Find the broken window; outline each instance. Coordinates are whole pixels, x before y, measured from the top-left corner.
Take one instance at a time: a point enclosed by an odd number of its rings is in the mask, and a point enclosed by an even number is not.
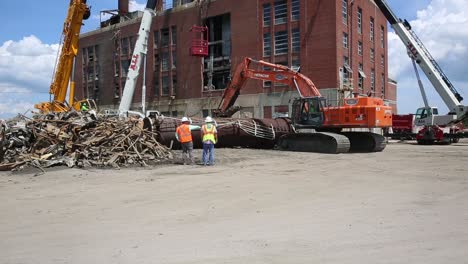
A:
[[[127,77],[128,72],[131,60],[129,59],[124,59],[126,60],[121,60],[121,67],[123,71],[122,77]]]
[[[266,88],[271,87],[272,82],[270,81],[263,81],[263,87]],[[267,71],[271,72],[272,70],[272,68],[271,67],[263,66],[263,70],[266,71]]]
[[[168,71],[169,69],[169,56],[168,52],[163,52],[161,55],[161,70],[164,71]]]
[[[371,89],[374,93],[375,89],[375,70],[373,69],[371,69]]]
[[[300,69],[300,59],[298,58],[293,58],[292,60],[291,69],[295,71],[299,71]]]
[[[298,21],[300,17],[300,1],[298,0],[292,0],[291,13],[291,20],[294,21]]]
[[[370,57],[371,61],[374,61],[375,57],[375,53],[373,48],[371,48],[370,51]]]
[[[167,75],[162,77],[162,95],[165,96],[169,95],[169,75],[168,77]]]
[[[265,27],[270,26],[271,22],[271,5],[268,3],[263,5],[263,26]]]
[[[370,41],[373,42],[374,40],[374,19],[372,16],[370,19]]]
[[[363,71],[363,64],[361,63],[359,63],[359,67],[358,69],[359,75],[358,82],[359,92],[363,93],[363,83],[365,77],[366,79],[366,76]]]
[[[266,57],[270,56],[271,54],[271,34],[269,33],[264,33],[263,48],[263,56]]]
[[[358,55],[362,56],[363,54],[363,45],[361,41],[358,41]]]
[[[167,47],[169,44],[169,29],[165,28],[167,29],[162,29],[161,32],[161,46],[163,47]]]
[[[287,19],[287,2],[285,1],[276,1],[275,4],[275,25],[286,23]]]
[[[176,51],[174,51],[176,50],[172,51],[172,70],[175,70],[176,69],[176,65],[177,61]]]
[[[154,31],[154,42],[153,46],[154,44],[153,48],[155,49],[159,48],[159,31]]]
[[[176,95],[177,89],[177,76],[178,75],[174,74],[172,76],[172,95]]]
[[[295,53],[299,53],[300,51],[300,33],[299,28],[296,28],[292,30],[292,41],[291,39],[292,45],[292,52]]]
[[[154,74],[154,95],[156,96],[160,95],[160,76],[159,71],[155,71]]]
[[[172,26],[171,29],[172,45],[176,45],[177,43],[177,33],[176,26]]]
[[[279,32],[275,32],[275,55],[283,54],[287,54],[288,50],[288,35],[287,31],[277,31]]]

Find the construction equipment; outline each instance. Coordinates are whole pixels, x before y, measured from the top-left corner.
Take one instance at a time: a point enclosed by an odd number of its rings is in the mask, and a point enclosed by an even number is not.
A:
[[[337,106],[330,106],[310,79],[300,73],[282,65],[273,64],[268,62],[254,60],[246,57],[237,67],[228,86],[224,92],[219,106],[214,115],[220,117],[229,117],[240,109],[233,105],[248,79],[255,79],[288,85],[297,89],[300,96],[292,102],[292,110],[291,123],[296,132],[288,134],[280,138],[278,146],[285,150],[329,153],[356,152],[373,152],[382,151],[386,145],[385,138],[381,135],[370,132],[342,132],[343,129],[362,128],[366,129],[391,127],[392,121],[392,114],[391,107],[385,105],[382,98],[356,96],[352,98],[346,98]],[[252,63],[262,66],[263,70],[250,69]]]
[[[131,63],[130,63],[121,101],[119,105],[119,114],[125,113],[130,111],[130,109],[135,89],[140,72],[140,68],[143,61],[144,68],[143,72],[146,73],[146,59],[149,35],[152,21],[152,18],[155,14],[155,10],[158,0],[148,0],[146,7],[143,12],[143,15],[138,33],[138,35],[132,56]],[[144,96],[146,93],[146,87],[145,80],[143,80],[142,93],[143,97],[142,104],[142,112],[145,113],[145,100]],[[145,74],[143,74],[143,78],[145,79]]]
[[[423,98],[425,106],[416,111],[415,125],[424,127],[416,133],[416,138],[419,144],[432,144],[435,142],[442,142],[449,143],[458,140],[463,134],[460,129],[456,124],[467,120],[468,107],[461,104],[463,98],[453,85],[411,27],[408,21],[399,19],[395,15],[385,0],[374,0],[376,4],[388,20],[395,32],[399,37],[407,48],[408,54],[412,61],[417,75],[419,85]],[[450,111],[447,115],[438,115],[437,108],[429,106],[425,92],[416,67],[416,63],[432,84]]]
[[[63,42],[60,54],[58,58],[58,62],[55,68],[52,81],[49,92],[52,98],[49,102],[36,103],[34,107],[42,113],[55,112],[66,112],[72,109],[79,110],[83,107],[87,110],[96,109],[96,103],[92,100],[87,99],[75,102],[75,83],[73,79],[74,62],[78,52],[78,46],[80,30],[82,25],[82,22],[90,17],[90,9],[87,5],[85,0],[72,0],[70,3],[62,34],[62,38]],[[66,99],[67,92],[69,92],[69,99],[67,103]],[[69,82],[70,84],[70,90],[68,91]]]

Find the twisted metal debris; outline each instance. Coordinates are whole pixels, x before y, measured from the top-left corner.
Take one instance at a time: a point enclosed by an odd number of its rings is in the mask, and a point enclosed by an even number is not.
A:
[[[2,122],[0,132],[0,170],[10,170],[22,168],[27,165],[36,167],[41,169],[55,165],[65,165],[69,167],[108,167],[117,168],[124,166],[140,165],[145,166],[169,162],[173,161],[173,154],[169,148],[160,144],[157,140],[158,133],[142,129],[142,123],[137,119],[120,120],[115,117],[97,117],[88,113],[69,112],[44,115],[40,115],[30,118],[20,115],[10,120]]]

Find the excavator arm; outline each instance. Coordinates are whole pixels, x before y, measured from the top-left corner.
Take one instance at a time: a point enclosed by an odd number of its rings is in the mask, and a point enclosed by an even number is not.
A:
[[[246,57],[236,68],[230,82],[224,92],[220,103],[218,109],[214,112],[214,116],[221,117],[230,117],[241,108],[233,106],[246,82],[249,79],[255,79],[265,81],[270,81],[273,83],[279,83],[287,85],[291,87],[295,87],[299,93],[301,98],[314,97],[320,97],[321,95],[318,89],[309,78],[285,66],[271,63]],[[251,69],[252,64],[262,66],[263,70]],[[266,67],[269,70],[265,70]]]
[[[42,112],[62,112],[70,110],[70,106],[74,106],[74,84],[72,81],[69,96],[69,102],[67,103],[65,99],[68,91],[68,86],[72,72],[75,57],[77,56],[78,50],[79,35],[83,20],[89,19],[90,13],[90,9],[86,4],[86,0],[71,0],[63,29],[62,36],[63,41],[61,50],[55,70],[49,92],[53,97],[52,101],[37,104],[34,106]]]

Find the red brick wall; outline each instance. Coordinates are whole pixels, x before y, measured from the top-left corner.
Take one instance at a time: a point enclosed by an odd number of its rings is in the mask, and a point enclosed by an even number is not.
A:
[[[288,12],[288,23],[274,26],[274,0],[217,0],[210,3],[206,16],[210,17],[230,13],[231,29],[231,60],[233,69],[245,56],[274,62],[287,61],[291,66],[292,54],[263,58],[263,32],[272,32],[272,47],[274,51],[274,31],[288,29],[289,44],[291,47],[291,29],[300,27],[301,52],[300,50],[301,72],[312,80],[318,88],[337,88],[339,83],[338,67],[342,67],[344,54],[348,54],[353,72],[354,86],[357,90],[358,64],[361,60],[364,65],[364,71],[367,76],[364,83],[364,92],[370,90],[370,70],[373,66],[376,73],[375,77],[376,96],[380,96],[381,73],[384,73],[387,83],[387,24],[384,17],[370,0],[354,0],[348,7],[348,25],[343,24],[342,17],[341,0],[300,0],[300,21],[290,22],[290,12]],[[153,44],[153,32],[173,26],[177,26],[177,45],[173,48],[177,54],[177,69],[171,72],[177,75],[177,99],[201,98],[209,95],[202,89],[202,58],[189,56],[189,44],[192,36],[189,31],[191,26],[200,22],[198,7],[179,11],[170,13],[165,16],[157,16],[153,20],[148,49],[147,100],[167,99],[168,97],[155,96],[153,86],[154,57]],[[118,100],[114,100],[114,78],[112,57],[113,37],[116,31],[112,30],[97,34],[89,35],[80,39],[80,47],[100,45],[100,60],[105,60],[101,66],[100,104],[117,104]],[[266,92],[276,92],[289,89],[272,85],[272,88],[264,88],[261,81],[249,80],[241,94],[252,94]],[[372,44],[369,40],[369,20],[371,16],[375,18],[375,60],[371,63],[369,52]],[[272,26],[263,28],[263,3],[272,3]],[[120,37],[136,36],[140,22],[120,28]],[[84,95],[80,88],[82,77],[81,57],[79,52],[76,73],[78,98]],[[357,6],[363,9],[363,35],[357,34]],[[135,93],[133,102],[140,102],[141,96],[141,74]],[[396,100],[395,87],[386,85],[387,98]],[[385,49],[380,48],[380,25],[385,27]],[[349,49],[344,49],[342,45],[343,32],[349,32]],[[357,55],[357,42],[362,39],[364,53],[362,57]],[[380,54],[385,55],[385,67],[380,66]],[[213,96],[220,95],[221,90],[209,93]],[[292,4],[288,0],[289,9]]]

